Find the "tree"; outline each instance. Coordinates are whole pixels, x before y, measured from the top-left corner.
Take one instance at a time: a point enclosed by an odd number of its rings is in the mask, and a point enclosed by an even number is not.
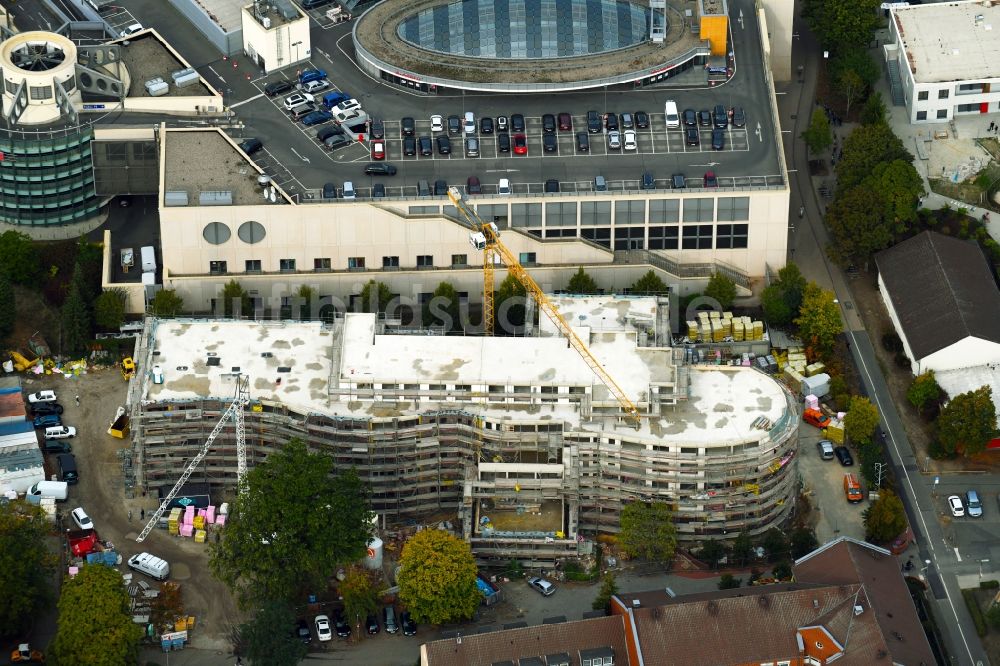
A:
[[[318,315],[316,297],[316,291],[312,286],[302,284],[296,292],[296,298],[299,304],[299,319],[303,321],[307,321],[312,319]]]
[[[753,557],[754,551],[754,547],[753,542],[750,536],[747,532],[743,531],[738,534],[733,543],[731,551],[733,562],[739,566],[743,566]]]
[[[814,550],[818,547],[818,541],[813,531],[804,527],[798,527],[792,530],[789,540],[790,544],[792,558],[797,559],[806,555]]]
[[[919,200],[925,193],[922,180],[912,163],[899,158],[876,165],[871,176],[864,181],[873,190],[879,193],[881,208],[879,212],[894,234],[899,235],[905,233],[918,219],[917,213]]]
[[[736,285],[730,278],[721,273],[715,272],[709,280],[704,292],[704,296],[712,298],[719,302],[720,306],[724,309],[728,309],[732,304],[737,294]]]
[[[0,273],[0,344],[2,344],[3,340],[13,332],[16,316],[16,301],[14,291],[10,281],[7,275]]]
[[[985,613],[985,618],[988,624],[994,629],[1000,629],[1000,604],[993,602]]]
[[[373,280],[369,280],[362,289],[359,300],[360,302],[360,311],[370,313],[378,313],[386,311],[393,299],[392,293],[390,289],[386,284]]]
[[[673,559],[677,541],[676,530],[668,504],[664,502],[655,502],[634,501],[625,505],[621,512],[620,522],[619,545],[630,556],[658,562],[668,562]]]
[[[399,596],[418,623],[440,624],[471,618],[482,598],[476,582],[476,564],[469,545],[463,541],[442,530],[428,529],[417,533],[408,539],[403,548],[400,561],[401,567],[397,580],[399,588]]]
[[[788,580],[792,578],[792,571],[791,564],[787,561],[780,562],[773,568],[772,573],[777,580]]]
[[[494,294],[495,324],[508,334],[518,333],[525,324],[527,293],[523,285],[513,275],[508,274]]]
[[[719,590],[723,590],[739,588],[742,583],[742,579],[736,578],[730,573],[724,573],[721,577],[718,587]]]
[[[668,292],[668,287],[657,275],[653,270],[650,270],[635,282],[631,287],[630,292],[636,294],[664,294]]]
[[[456,331],[462,328],[460,315],[459,300],[459,295],[454,286],[447,282],[441,282],[433,293],[431,298],[425,306],[423,323],[428,326],[442,326],[448,331]]]
[[[776,528],[772,528],[763,535],[761,545],[765,551],[769,561],[773,562],[786,559],[790,552],[791,545],[789,539],[783,530]]]
[[[861,396],[852,396],[847,414],[844,419],[846,433],[852,441],[861,444],[869,444],[873,442],[875,432],[879,422],[879,413],[877,408],[872,404],[868,398]]]
[[[72,355],[85,353],[92,338],[91,323],[88,307],[81,290],[80,281],[75,278],[70,284],[69,291],[61,311],[62,337],[62,351]]]
[[[367,615],[376,613],[378,606],[378,591],[372,578],[368,571],[357,565],[353,565],[346,570],[344,579],[339,585],[340,595],[343,599],[345,617],[348,621],[357,624],[361,622]]]
[[[150,622],[157,626],[172,624],[177,618],[185,616],[180,584],[171,581],[167,581],[161,584],[158,596],[152,601]]]
[[[849,2],[824,0],[805,0],[802,5],[802,14],[810,28],[824,48],[838,54],[847,53],[855,49],[866,46],[872,40],[872,35],[879,22],[879,0],[853,0]]]
[[[769,323],[776,326],[789,325],[797,315],[801,306],[802,296],[806,285],[806,281],[796,264],[789,262],[783,268],[779,270],[777,279],[762,292],[761,303],[766,317]]]
[[[788,262],[785,266],[778,271],[778,278],[776,284],[781,288],[787,303],[793,312],[797,315],[801,305],[804,292],[807,285],[807,281],[796,264],[792,262]]]
[[[902,502],[898,496],[889,490],[881,490],[879,496],[863,513],[863,517],[866,533],[866,539],[877,544],[882,544],[890,542],[904,532],[908,526]]]
[[[101,328],[107,330],[118,330],[124,321],[127,295],[123,288],[111,288],[100,294],[94,301],[94,318],[97,325]]]
[[[300,439],[292,439],[283,448],[249,471],[245,478],[246,492],[237,495],[220,543],[210,545],[209,566],[214,575],[236,595],[244,609],[267,599],[293,601],[305,590],[322,589],[337,567],[363,557],[369,535],[370,513],[367,490],[352,469],[335,474],[333,458],[323,453],[311,453]]]
[[[854,101],[866,97],[871,87],[877,80],[879,76],[879,69],[866,50],[862,49],[854,49],[838,54],[831,64],[834,84],[837,90],[845,99],[846,104],[845,115],[849,115],[851,106]]]
[[[887,247],[893,242],[893,226],[882,214],[886,205],[883,198],[883,194],[874,188],[873,184],[865,183],[840,193],[831,203],[827,211],[825,220],[835,241],[830,247],[829,254],[838,263],[844,266],[854,263],[867,263],[874,253]]]
[[[832,145],[833,138],[828,118],[824,109],[820,108],[816,108],[813,112],[810,122],[806,130],[801,133],[801,137],[805,142],[810,152],[816,154],[821,153]]]
[[[836,337],[843,329],[839,308],[835,302],[833,293],[823,289],[811,281],[805,288],[800,314],[794,321],[799,327],[800,334],[817,356],[826,356],[832,349]]]
[[[577,272],[571,278],[566,289],[571,293],[576,294],[593,294],[598,293],[599,289],[595,281],[586,273],[582,267],[579,267]]]
[[[992,397],[992,388],[987,385],[954,397],[942,408],[936,423],[938,440],[945,451],[950,454],[972,455],[984,451],[986,444],[996,435],[996,412]]]
[[[0,233],[0,272],[8,278],[13,284],[32,285],[40,275],[40,257],[37,247],[28,235],[11,230]]]
[[[102,564],[84,564],[75,576],[66,578],[63,583],[58,606],[59,615],[55,637],[50,649],[56,663],[67,665],[74,664],[86,664],[96,666],[117,666],[136,662],[143,632],[141,627],[132,621],[129,597],[119,571]]]
[[[860,115],[860,121],[862,125],[868,125],[885,124],[887,120],[887,108],[880,92],[875,90],[867,99]]]
[[[172,317],[177,315],[183,308],[183,298],[177,295],[175,290],[162,289],[156,293],[151,302],[150,310],[152,315],[159,317]]]
[[[51,600],[51,578],[57,566],[57,560],[49,550],[46,543],[49,532],[49,525],[41,509],[21,500],[15,500],[0,505],[0,638],[15,638],[29,630],[37,614],[48,608]]]
[[[944,392],[937,382],[933,370],[929,370],[916,376],[907,391],[907,399],[919,413],[923,413],[927,410],[936,408],[944,396]]]
[[[698,553],[698,557],[713,569],[717,567],[719,562],[727,553],[727,549],[721,542],[713,540],[702,541],[702,546]]]
[[[251,301],[248,293],[236,279],[232,279],[224,285],[221,296],[223,304],[223,313],[225,317],[232,317],[249,316],[251,313]]]
[[[607,571],[602,578],[602,584],[600,589],[592,604],[592,610],[610,610],[611,598],[618,593],[618,589],[615,576],[612,572]]]
[[[242,656],[246,656],[251,664],[265,664],[276,666],[296,666],[307,656],[308,646],[301,641],[295,633],[296,621],[294,610],[287,602],[280,600],[264,600],[251,619],[239,627],[239,634]]]
[[[904,147],[902,142],[887,124],[875,124],[857,127],[844,139],[842,154],[837,163],[836,168],[838,191],[846,191],[861,183],[873,173],[877,165],[884,162],[891,162],[898,159],[911,164],[913,157]]]
[[[791,322],[797,313],[793,312],[786,302],[785,295],[777,285],[772,284],[766,287],[761,294],[761,305],[766,319],[769,325],[778,327],[786,325]]]

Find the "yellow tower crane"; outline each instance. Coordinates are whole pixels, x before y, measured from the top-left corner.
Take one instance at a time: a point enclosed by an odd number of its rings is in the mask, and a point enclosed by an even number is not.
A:
[[[626,417],[638,428],[642,418],[637,407],[591,352],[550,300],[509,249],[500,241],[499,230],[495,224],[485,222],[473,208],[467,204],[458,188],[450,187],[447,196],[475,230],[470,236],[470,243],[483,252],[484,268],[484,326],[487,334],[491,334],[493,327],[493,278],[495,257],[500,257],[507,269],[534,298],[539,307],[549,318],[618,401]]]

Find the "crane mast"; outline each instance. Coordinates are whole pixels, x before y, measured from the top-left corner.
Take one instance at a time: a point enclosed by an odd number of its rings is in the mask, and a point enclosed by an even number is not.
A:
[[[245,491],[246,458],[244,408],[249,402],[249,378],[242,375],[236,375],[236,394],[232,402],[220,418],[198,453],[187,466],[177,482],[160,504],[136,540],[140,544],[154,528],[173,500],[207,454],[210,448],[229,420],[233,419],[236,430],[237,468],[237,485],[240,493]]]
[[[486,300],[489,304],[490,322],[492,331],[493,279],[493,254],[499,255],[509,271],[535,299],[539,307],[549,318],[613,395],[628,418],[637,428],[641,421],[641,416],[637,407],[600,363],[545,294],[512,253],[500,240],[499,231],[495,224],[485,222],[473,208],[467,204],[458,188],[452,186],[447,193],[456,208],[477,231],[470,235],[470,244],[484,252],[484,277],[484,299],[484,322],[486,315]]]

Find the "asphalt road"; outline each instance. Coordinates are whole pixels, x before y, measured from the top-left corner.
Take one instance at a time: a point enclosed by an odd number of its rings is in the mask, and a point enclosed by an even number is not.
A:
[[[834,292],[839,300],[851,351],[866,391],[882,416],[882,428],[887,434],[886,447],[916,539],[916,548],[900,557],[903,562],[912,554],[916,562],[931,562],[920,567],[931,589],[933,609],[953,663],[982,665],[989,663],[961,597],[959,578],[977,577],[983,564],[985,574],[994,579],[991,564],[979,561],[992,553],[999,531],[989,513],[997,504],[990,491],[986,494],[987,518],[977,524],[965,519],[945,527],[939,520],[944,509],[943,500],[933,496],[967,488],[969,481],[953,479],[935,491],[934,477],[920,473],[922,461],[916,460],[874,352],[871,340],[853,303],[849,283],[842,271],[830,263],[823,251],[830,239],[822,222],[822,204],[809,173],[805,144],[794,140],[787,147],[792,190],[791,205],[793,209],[801,205],[807,209],[804,220],[790,220],[790,254],[807,278]],[[804,82],[795,81],[780,87],[779,109],[784,130],[795,136],[805,129],[814,104],[816,72],[822,65],[821,50],[804,22],[797,16],[794,30],[801,36],[793,43],[793,67],[804,66]],[[977,486],[985,489],[1000,488],[1000,479],[976,477]]]

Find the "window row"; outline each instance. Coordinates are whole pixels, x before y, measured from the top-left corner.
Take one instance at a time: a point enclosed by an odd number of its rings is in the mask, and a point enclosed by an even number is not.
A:
[[[612,235],[612,229],[607,227],[587,228],[580,229],[580,237],[616,250],[635,250],[640,249],[667,250],[740,249],[748,248],[748,224],[699,224],[681,226],[669,225],[648,227],[648,238],[646,228],[641,227],[629,228],[615,228]],[[545,229],[544,238],[576,237],[576,230]],[[542,237],[541,230],[528,230],[534,235]]]
[[[312,272],[326,272],[335,270],[331,258],[314,258]],[[295,258],[279,259],[278,266],[278,272],[293,272],[301,270]],[[368,268],[365,257],[349,257],[346,266],[339,268],[349,270],[364,270]],[[259,259],[249,259],[244,261],[244,273],[260,273],[264,271],[263,261]],[[219,260],[210,262],[209,269],[211,274],[224,274],[229,272],[228,261]],[[416,255],[414,265],[418,268],[431,268],[435,267],[433,255]],[[382,256],[381,269],[391,269],[400,267],[400,256]],[[468,258],[466,254],[453,254],[451,260],[450,267],[468,267]],[[524,253],[522,258],[530,254],[532,263],[534,260],[534,253]]]

